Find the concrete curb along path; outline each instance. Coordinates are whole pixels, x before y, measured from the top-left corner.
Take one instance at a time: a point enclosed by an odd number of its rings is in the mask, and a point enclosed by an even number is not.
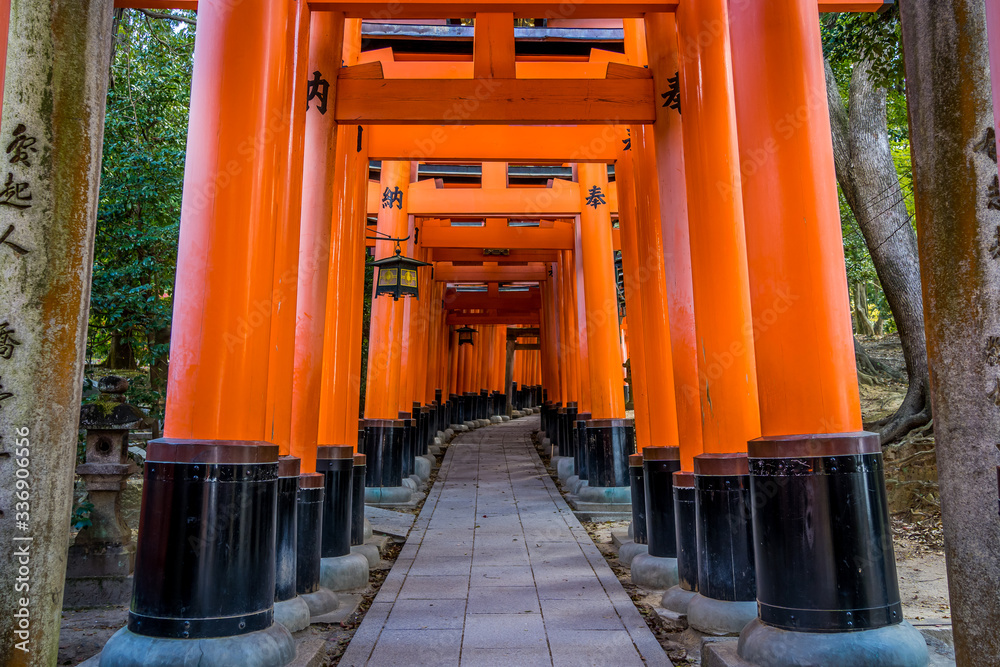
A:
[[[531,417],[460,435],[449,447],[437,479],[401,553],[339,663],[343,666],[410,664],[487,666],[492,665],[665,665],[672,664],[596,546],[563,500],[534,450],[530,438],[539,418]]]

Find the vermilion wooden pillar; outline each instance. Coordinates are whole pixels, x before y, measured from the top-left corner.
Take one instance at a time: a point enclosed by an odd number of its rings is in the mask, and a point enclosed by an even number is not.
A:
[[[692,265],[704,452],[746,452],[746,442],[760,434],[760,428],[744,226],[726,0],[705,0],[681,5],[677,13],[678,38],[682,54],[677,91],[680,110],[669,107],[672,113],[683,113],[683,132]],[[707,25],[715,28],[713,39],[705,39]]]
[[[806,16],[797,0],[768,1],[768,13],[779,10],[789,16],[763,21],[754,12],[763,11],[761,2],[750,0],[746,5],[761,7],[755,11],[733,9],[732,24],[735,84],[747,236],[750,287],[755,321],[754,331],[762,434],[768,436],[816,433],[841,433],[861,430],[861,416],[848,293],[846,283],[839,207],[835,174],[818,27],[805,26]],[[779,131],[778,121],[801,108],[812,109],[806,114],[799,113],[796,132]],[[780,29],[790,30],[788,36],[778,37]]]
[[[583,163],[578,166],[581,201],[582,260],[586,295],[586,318],[592,403],[590,411],[594,419],[625,418],[623,390],[621,380],[621,359],[618,341],[617,298],[615,283],[610,208],[607,201],[609,191],[606,164]]]
[[[287,34],[284,57],[274,59],[270,64],[281,72],[283,95],[282,107],[286,110],[288,124],[281,132],[287,145],[284,150],[276,149],[274,181],[277,210],[277,226],[274,246],[275,258],[271,305],[271,337],[268,364],[268,391],[266,425],[267,440],[278,445],[280,455],[291,454],[291,422],[296,319],[296,302],[299,253],[302,174],[306,108],[296,103],[305,86],[309,49],[310,14],[306,3],[301,1],[287,4],[289,12],[286,22]]]
[[[273,178],[277,151],[268,124],[274,111],[280,119],[284,97],[279,74],[269,62],[272,58],[284,60],[286,8],[254,0],[238,13],[217,3],[205,5],[205,28],[196,45],[177,270],[171,343],[172,354],[164,434],[167,438],[261,441],[265,438],[267,384],[275,230]],[[240,153],[248,138],[258,138],[265,150]],[[247,76],[227,76],[233,68],[244,70]]]
[[[750,662],[777,667],[835,662],[869,667],[889,659],[901,666],[927,665],[927,651],[922,636],[902,619],[878,434],[863,433],[845,271],[821,39],[814,8],[798,0],[753,0],[732,4],[730,19],[751,297],[753,309],[762,438],[749,442],[750,475],[755,501],[753,515],[759,617],[741,632],[740,654]],[[831,638],[831,633],[851,633],[850,640]],[[789,118],[796,120],[789,130],[782,125]]]
[[[699,593],[689,601],[687,612],[690,627],[704,632],[719,627],[719,619],[726,619],[721,631],[737,632],[754,618],[757,612],[749,481],[745,454],[748,440],[759,436],[760,427],[737,140],[727,6],[727,0],[700,0],[679,5],[676,18],[681,59],[677,86],[661,91],[671,113],[681,113],[688,206],[702,422],[704,453],[694,458]]]
[[[578,355],[578,343],[575,328],[575,309],[576,303],[575,296],[572,292],[572,281],[570,261],[571,251],[563,250],[559,252],[559,260],[555,265],[555,272],[559,275],[558,310],[560,317],[559,325],[562,333],[559,346],[554,352],[558,355],[565,370],[565,377],[566,393],[569,400],[578,402],[578,410],[581,403],[579,380]]]
[[[682,470],[693,470],[693,457],[703,451],[701,404],[699,390],[698,363],[690,246],[681,113],[669,105],[657,104],[652,136],[660,201],[661,232],[669,319],[672,364]],[[680,66],[675,16],[669,13],[648,13],[644,21],[648,66],[653,76],[655,90],[669,91]],[[648,149],[648,140],[642,144]]]
[[[355,443],[357,422],[361,414],[360,403],[360,393],[362,381],[362,347],[364,308],[365,262],[367,261],[366,234],[369,163],[368,143],[370,134],[367,127],[353,127],[360,136],[355,135],[355,151],[351,156],[353,160],[353,168],[357,174],[348,211],[353,222],[349,227],[346,242],[352,250],[348,255],[348,260],[353,262],[354,267],[350,275],[350,303],[345,305],[351,317],[348,334],[350,348],[347,384],[348,399],[344,404],[346,411],[343,417],[344,434],[348,442]],[[361,44],[361,19],[350,19],[346,21],[345,40],[345,62],[356,63]]]
[[[594,395],[592,389],[589,358],[589,343],[587,323],[586,287],[583,275],[582,246],[582,237],[580,220],[578,217],[574,226],[574,243],[575,247],[571,257],[572,263],[571,280],[572,284],[571,293],[576,302],[574,312],[576,339],[578,346],[578,362],[577,362],[579,386],[578,412],[592,413]]]
[[[119,631],[105,647],[101,658],[110,665],[150,664],[166,654],[164,639],[179,643],[173,655],[198,655],[213,663],[219,654],[238,652],[254,656],[258,665],[287,664],[296,655],[293,637],[274,620],[278,447],[268,443],[268,387],[277,224],[287,203],[274,179],[289,176],[288,42],[296,33],[288,29],[289,1],[244,0],[238,8],[222,0],[203,0],[199,5],[172,325],[171,358],[164,438],[149,443],[128,628]]]
[[[647,368],[643,330],[643,323],[646,313],[642,298],[637,231],[633,169],[633,149],[620,151],[615,170],[619,207],[619,219],[628,329],[629,362],[631,373],[631,389],[635,418],[637,452],[651,444],[650,422],[651,418],[647,392]]]
[[[318,440],[321,445],[356,444],[356,421],[347,419],[352,390],[349,370],[352,353],[360,354],[360,338],[354,344],[349,336],[352,318],[360,317],[363,296],[360,285],[353,290],[351,285],[359,285],[358,267],[350,263],[363,239],[359,239],[356,220],[356,200],[359,181],[366,186],[367,155],[358,152],[358,126],[346,125],[338,128],[337,150],[335,156],[335,187],[329,217],[324,224],[331,226],[329,256],[327,264],[322,364],[318,418]],[[360,30],[359,21],[347,20],[344,27],[343,48],[329,54],[330,62],[350,62],[357,57],[353,45]],[[309,323],[302,321],[301,326],[310,327]]]
[[[315,472],[316,449],[318,442],[321,377],[323,365],[324,335],[327,312],[326,302],[336,181],[337,126],[331,113],[322,114],[319,105],[312,103],[306,115],[301,214],[301,229],[296,312],[296,326],[292,405],[291,452],[302,460],[302,472]],[[334,80],[339,64],[344,25],[343,17],[326,12],[311,14],[308,72],[327,71],[327,79]]]
[[[541,284],[542,298],[542,305],[540,335],[540,343],[553,357],[552,352],[558,349],[561,339],[560,332],[557,323],[557,316],[558,304],[561,300],[558,294],[561,286],[558,280],[551,279]],[[545,383],[550,393],[549,396],[551,401],[565,403],[567,392],[566,386],[559,372],[559,367],[556,363],[546,368]]]
[[[384,296],[373,300],[369,341],[368,378],[366,384],[366,394],[365,417],[370,418],[395,419],[398,415],[400,391],[401,349],[403,334],[403,303]],[[378,218],[378,231],[394,238],[403,238],[407,236],[408,218],[406,206],[408,187],[410,179],[410,163],[399,161],[382,161],[379,189],[384,196],[388,192],[387,201],[380,206]],[[393,255],[395,248],[395,243],[387,241],[376,241],[375,250],[376,260]],[[388,202],[388,198],[401,193],[401,201]]]
[[[459,371],[460,359],[460,350],[457,342],[458,336],[453,327],[449,327],[447,354],[446,358],[449,375],[448,387],[449,393],[460,394],[461,392]]]
[[[396,410],[409,413],[412,409],[418,363],[416,351],[418,342],[419,304],[416,298],[404,298],[402,302],[403,323],[400,344],[400,390]],[[414,241],[415,221],[414,216],[408,216],[406,234],[410,238],[401,246],[404,255],[417,258],[417,253]],[[415,180],[416,163],[411,163],[411,170],[410,181]],[[420,277],[418,273],[418,290]]]
[[[647,395],[650,413],[651,444],[657,446],[678,446],[678,430],[669,316],[670,306],[668,302],[656,160],[652,144],[653,129],[647,126],[635,126],[632,131],[637,217],[637,242],[641,282],[639,286],[644,310],[642,332],[645,348]]]

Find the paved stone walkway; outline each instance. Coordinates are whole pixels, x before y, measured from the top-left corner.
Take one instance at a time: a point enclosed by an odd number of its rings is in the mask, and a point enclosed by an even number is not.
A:
[[[589,665],[671,665],[669,660],[593,542],[561,497],[530,443],[530,433],[539,427],[537,415],[484,428],[459,436],[448,449],[438,477],[404,547],[339,664],[343,666],[448,665],[520,667],[538,665],[578,667]]]

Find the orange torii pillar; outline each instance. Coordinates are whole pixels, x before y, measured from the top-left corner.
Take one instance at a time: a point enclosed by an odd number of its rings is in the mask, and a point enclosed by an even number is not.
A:
[[[928,664],[928,652],[921,634],[904,621],[896,576],[879,435],[863,431],[847,290],[821,41],[814,8],[796,0],[753,0],[733,4],[730,20],[752,302],[762,436],[749,442],[759,617],[742,631],[739,651],[752,664],[780,667],[804,664],[899,665],[906,667]]]
[[[312,419],[318,422],[317,443],[323,446],[357,445],[357,395],[360,382],[357,375],[361,352],[361,319],[363,312],[363,293],[365,240],[363,235],[367,185],[367,142],[362,129],[354,125],[337,127],[336,153],[332,158],[335,171],[333,191],[329,211],[317,212],[317,216],[331,215],[324,223],[332,228],[323,238],[329,245],[322,266],[326,269],[325,286],[316,289],[314,299],[323,299],[325,314],[315,322],[308,321],[313,311],[299,311],[299,330],[307,331],[322,327],[321,369],[309,368],[314,358],[303,359],[302,375],[319,372],[319,391],[318,414],[308,415],[309,406],[303,405],[302,420]],[[342,61],[349,65],[356,61],[360,46],[360,21],[348,18],[344,29]],[[335,53],[330,53],[326,69],[335,64]],[[310,261],[309,248],[301,259],[302,263]]]
[[[403,303],[388,296],[373,297],[371,313],[364,427],[364,453],[366,457],[366,501],[381,504],[409,504],[416,486],[410,478],[414,465],[407,442],[407,427],[399,418],[402,349],[403,337],[410,333],[405,329]],[[407,211],[408,187],[411,180],[411,163],[406,161],[382,161],[379,188],[381,197],[376,234],[381,238],[405,239],[409,231],[409,217]],[[395,254],[396,241],[375,240],[375,260]]]
[[[330,563],[341,557],[360,563],[348,555],[350,531],[350,487],[328,484],[334,466],[353,466],[353,446],[319,448],[319,444],[345,445],[344,441],[326,435],[327,422],[321,426],[324,343],[335,340],[329,334],[351,310],[346,302],[341,309],[328,314],[328,284],[337,285],[340,256],[349,238],[347,224],[339,213],[350,194],[347,185],[355,170],[347,167],[349,128],[337,128],[329,102],[313,97],[305,104],[307,141],[303,187],[299,194],[301,205],[301,240],[298,267],[299,298],[294,309],[296,328],[291,427],[293,451],[302,457],[303,470],[298,495],[298,538],[301,549],[324,557],[310,572],[310,579],[299,578],[299,590],[311,607],[336,604],[332,596],[319,587],[342,588],[356,585],[362,570],[353,581],[336,580],[320,572],[331,573]],[[338,14],[312,14],[310,19],[308,42],[310,46],[308,69],[315,87],[336,78],[343,55],[344,17]],[[331,254],[336,263],[331,280]],[[318,523],[312,531],[306,527]]]
[[[687,197],[683,149],[682,115],[668,104],[656,106],[656,121],[653,127],[652,148],[647,140],[641,142],[646,151],[653,150],[655,154],[655,167],[659,193],[662,241],[670,332],[671,353],[682,471],[690,472],[693,468],[693,457],[703,451],[702,424],[692,280]],[[644,23],[648,64],[657,90],[669,89],[679,70],[679,55],[677,45],[675,15],[670,13],[651,13],[646,15]]]
[[[642,302],[640,257],[637,238],[637,214],[632,169],[632,157],[634,149],[620,151],[615,167],[619,206],[619,226],[622,249],[622,263],[629,334],[629,355],[628,359],[633,408],[635,415],[636,449],[638,453],[651,444],[650,415],[647,393],[645,350],[643,331],[643,323],[646,313]],[[631,144],[635,139],[629,138]]]
[[[561,334],[558,348],[548,352],[557,354],[564,369],[566,394],[569,399],[578,403],[578,419],[581,411],[585,411],[585,402],[580,392],[579,369],[579,347],[576,331],[575,313],[576,309],[576,301],[572,285],[573,281],[571,260],[572,251],[562,249],[559,253],[560,260],[554,265],[554,272],[559,276],[557,297],[558,311],[560,316],[559,325]]]
[[[324,330],[326,325],[328,288],[335,202],[338,197],[335,165],[337,156],[347,151],[343,142],[338,150],[338,129],[332,114],[321,112],[319,105],[312,103],[307,114],[302,190],[300,255],[299,260],[292,412],[292,453],[302,459],[302,472],[314,472],[316,467],[316,450],[318,446],[321,381],[323,366]],[[326,12],[311,14],[309,72],[326,72],[327,79],[334,80],[341,56],[343,18]],[[341,242],[341,230],[338,225],[336,241]]]
[[[149,443],[128,627],[115,634],[102,651],[105,664],[133,666],[160,664],[181,653],[198,654],[212,664],[225,664],[234,650],[255,656],[258,666],[286,665],[295,655],[294,641],[287,629],[274,622],[276,499],[278,492],[278,447],[267,442],[268,370],[276,222],[273,212],[283,207],[272,179],[289,157],[288,40],[295,32],[287,1],[248,0],[236,11],[224,0],[203,0],[199,7],[199,30],[196,40],[172,330],[170,376],[164,437]],[[216,493],[219,477],[230,477],[225,493]],[[205,535],[226,535],[225,549]],[[245,151],[247,144],[259,145],[259,150]]]
[[[631,553],[637,553],[630,564],[632,582],[647,588],[671,588],[679,583],[679,559],[685,556],[678,547],[673,481],[673,475],[681,470],[669,314],[670,310],[664,252],[661,205],[653,126],[636,125],[631,128],[625,165],[619,178],[619,202],[623,201],[622,191],[629,191],[630,180],[633,191],[625,196],[634,196],[636,215],[635,244],[638,284],[635,290],[641,293],[643,316],[640,335],[644,343],[647,396],[652,445],[634,465],[643,469],[634,476],[635,489],[643,493],[644,498],[633,498],[633,519],[647,518],[646,553],[634,544]],[[647,65],[644,25],[638,20],[625,20],[626,53],[632,65]],[[696,535],[682,528],[682,544],[689,546]],[[680,592],[682,599],[691,597],[691,591]],[[667,115],[661,104],[660,117]]]
[[[577,367],[577,375],[579,383],[578,406],[578,413],[592,414],[592,408],[594,396],[590,378],[589,347],[587,320],[586,293],[582,255],[582,227],[578,216],[574,225],[574,249],[570,257],[572,269],[570,273],[570,295],[575,301],[575,306],[573,310],[574,326],[578,352]]]
[[[698,387],[696,343],[686,187],[682,141],[681,114],[669,102],[655,105],[656,121],[652,127],[633,128],[631,144],[637,161],[636,189],[643,192],[652,211],[658,204],[660,229],[659,239],[649,226],[642,228],[655,239],[644,243],[656,248],[662,260],[649,256],[646,261],[655,262],[656,273],[662,266],[670,340],[670,353],[677,424],[678,463],[670,456],[644,462],[644,484],[650,499],[647,516],[673,516],[675,540],[670,537],[669,520],[666,529],[646,536],[654,555],[661,551],[676,555],[678,583],[666,592],[661,602],[662,606],[678,613],[687,613],[687,605],[697,590],[698,576],[693,459],[703,451],[701,406]],[[679,85],[679,58],[674,14],[669,13],[649,13],[644,22],[625,20],[626,50],[636,65],[649,65],[656,90],[669,90],[672,84]],[[670,473],[679,464],[681,471]]]
[[[681,70],[659,91],[671,112],[681,114],[687,189],[701,403],[704,453],[694,458],[699,574],[699,593],[688,603],[689,625],[703,631],[735,633],[756,616],[756,593],[750,513],[751,499],[746,454],[747,441],[760,435],[760,427],[739,164],[728,21],[727,0],[705,0],[680,4],[676,16]]]
[[[539,340],[541,347],[547,351],[547,361],[559,347],[562,337],[562,333],[557,316],[560,302],[559,293],[562,286],[558,276],[553,275],[549,280],[545,281],[540,285],[541,299],[540,328],[540,336]],[[551,400],[554,405],[564,404],[567,399],[567,389],[561,377],[560,366],[557,361],[546,365],[546,372],[542,375],[547,394],[551,394]],[[555,273],[554,263],[545,265]]]
[[[633,421],[625,419],[624,396],[621,371],[622,363],[618,334],[618,313],[610,207],[607,201],[608,189],[607,165],[602,163],[582,163],[577,166],[581,203],[580,227],[583,273],[586,306],[585,311],[588,348],[592,419],[586,422],[585,432],[588,442],[595,441],[589,448],[597,453],[588,470],[588,486],[581,488],[576,496],[580,502],[630,503],[628,457],[635,452],[635,434]]]

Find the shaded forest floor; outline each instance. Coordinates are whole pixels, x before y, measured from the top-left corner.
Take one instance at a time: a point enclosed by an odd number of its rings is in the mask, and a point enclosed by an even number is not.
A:
[[[913,431],[900,440],[883,447],[889,504],[892,520],[900,589],[905,615],[911,621],[950,619],[950,613],[945,566],[933,431],[932,424]],[[902,402],[907,390],[907,382],[879,376],[877,385],[860,385],[862,417],[866,425],[892,414]],[[898,334],[879,337],[858,337],[873,361],[880,361],[904,378],[906,373]]]

